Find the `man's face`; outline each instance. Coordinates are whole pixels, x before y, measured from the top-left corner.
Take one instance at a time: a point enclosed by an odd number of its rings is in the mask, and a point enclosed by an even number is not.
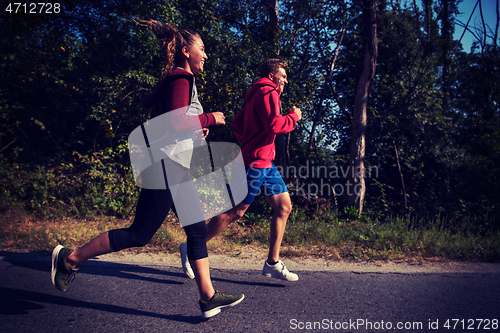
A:
[[[275,74],[270,73],[269,76],[270,80],[277,85],[280,84],[277,87],[280,92],[282,92],[284,89],[285,84],[288,84],[286,71],[285,69],[280,67],[276,73],[277,74]]]

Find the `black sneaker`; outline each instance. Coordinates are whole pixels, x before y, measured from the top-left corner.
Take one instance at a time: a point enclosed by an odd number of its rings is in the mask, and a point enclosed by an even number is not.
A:
[[[58,290],[65,291],[70,283],[74,280],[78,268],[74,268],[69,267],[66,263],[66,259],[73,251],[72,249],[66,248],[59,244],[53,251],[52,256],[52,264],[51,277],[52,283]]]
[[[246,297],[242,294],[234,295],[226,295],[216,290],[212,298],[208,301],[199,300],[199,302],[202,314],[201,313],[202,318],[209,318],[221,312],[221,310],[230,307],[234,306],[238,304]]]

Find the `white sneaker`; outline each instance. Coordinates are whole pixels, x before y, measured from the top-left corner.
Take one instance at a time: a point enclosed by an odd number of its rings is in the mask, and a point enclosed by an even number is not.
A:
[[[276,278],[289,281],[297,281],[299,278],[297,274],[289,272],[289,271],[281,260],[280,260],[274,265],[269,265],[266,260],[262,273],[264,276]]]
[[[181,243],[179,248],[181,256],[182,267],[184,272],[190,279],[194,279],[195,275],[192,269],[188,260],[187,253],[187,243]]]

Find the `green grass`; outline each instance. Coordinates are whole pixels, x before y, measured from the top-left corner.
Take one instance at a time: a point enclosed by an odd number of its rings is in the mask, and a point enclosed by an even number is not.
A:
[[[290,243],[306,246],[313,245],[336,249],[339,257],[344,259],[377,260],[401,257],[422,258],[436,258],[462,260],[498,261],[500,257],[500,230],[481,228],[472,228],[474,221],[466,220],[451,225],[447,221],[439,220],[424,221],[413,219],[404,219],[397,217],[390,217],[384,220],[369,218],[361,218],[355,219],[343,217],[335,212],[327,209],[317,209],[308,220],[298,211],[290,220],[286,238]]]
[[[500,231],[486,224],[482,224],[472,218],[457,220],[449,220],[438,218],[427,220],[412,218],[369,216],[356,217],[348,212],[340,213],[326,205],[313,207],[301,208],[295,207],[289,218],[282,248],[282,256],[320,257],[332,260],[352,260],[359,261],[382,260],[468,260],[494,262],[500,261]],[[0,216],[0,247],[4,250],[50,250],[59,243],[72,247],[78,247],[105,231],[130,225],[133,220],[99,216],[88,219],[63,218],[59,219],[38,219],[31,215],[18,211],[8,211]],[[211,253],[219,253],[244,247],[267,248],[268,244],[271,210],[258,210],[246,214],[244,218],[236,222],[208,244]],[[176,253],[180,242],[185,241],[185,235],[180,225],[173,216],[169,216],[147,247],[131,249],[130,252],[167,252]]]

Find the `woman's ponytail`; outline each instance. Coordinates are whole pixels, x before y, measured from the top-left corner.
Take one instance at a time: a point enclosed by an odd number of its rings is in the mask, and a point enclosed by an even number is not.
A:
[[[161,24],[154,20],[150,19],[146,20],[138,19],[133,19],[137,24],[148,27],[156,36],[160,41],[160,52],[165,58],[161,73],[162,77],[170,73],[175,65],[180,65],[181,60],[183,60],[182,49],[185,46],[190,46],[194,41],[195,37],[199,37],[198,33],[188,30],[183,29],[179,30],[174,24],[168,23]]]

